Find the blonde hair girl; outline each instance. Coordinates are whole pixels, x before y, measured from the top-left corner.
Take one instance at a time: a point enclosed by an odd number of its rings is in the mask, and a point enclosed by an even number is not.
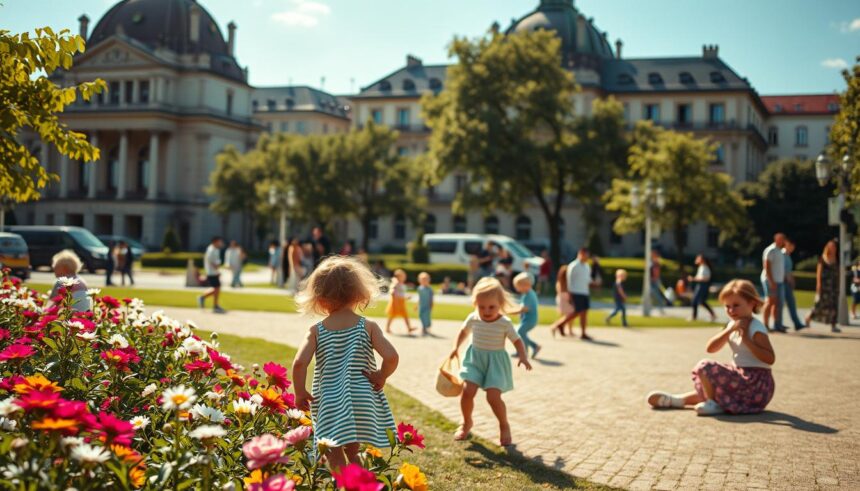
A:
[[[386,429],[396,430],[392,413],[382,389],[397,367],[399,358],[395,349],[385,337],[378,325],[355,312],[366,308],[379,292],[378,281],[366,264],[352,257],[334,256],[325,259],[309,277],[297,298],[299,311],[308,314],[312,313],[326,316],[323,320],[310,327],[293,363],[294,390],[297,407],[303,410],[311,409],[316,442],[323,438],[335,441],[339,445],[325,451],[331,467],[334,471],[348,463],[360,463],[359,448],[362,443],[383,447],[389,446]],[[315,361],[312,394],[306,391],[307,368],[314,357]],[[382,366],[377,370],[374,351],[382,357]]]
[[[505,348],[505,340],[509,339],[516,347],[519,365],[531,370],[524,345],[510,319],[503,314],[507,312],[514,312],[519,309],[497,279],[488,276],[478,281],[472,290],[472,299],[475,311],[467,317],[458,335],[450,358],[459,357],[459,348],[471,333],[471,341],[462,360],[460,375],[465,384],[461,399],[462,422],[454,436],[457,441],[467,439],[473,425],[472,416],[475,396],[479,388],[486,390],[488,401],[499,421],[501,446],[510,445],[512,441],[511,432],[501,394],[513,389],[512,371],[510,357]]]
[[[387,316],[386,333],[391,333],[391,325],[394,319],[399,317],[404,319],[407,327],[409,335],[418,328],[412,328],[406,306],[407,298],[405,285],[407,277],[405,271],[400,268],[394,271],[390,287],[390,299],[386,311]]]

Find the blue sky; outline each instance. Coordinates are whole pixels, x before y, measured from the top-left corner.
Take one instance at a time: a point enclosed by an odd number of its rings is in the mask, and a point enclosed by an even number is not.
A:
[[[404,64],[408,52],[430,63],[447,63],[446,47],[454,35],[475,36],[482,34],[495,20],[506,28],[512,19],[526,14],[540,2],[533,0],[198,0],[214,17],[224,33],[229,20],[237,22],[237,53],[240,64],[249,66],[252,85],[304,84],[319,87],[324,76],[326,91],[343,94],[369,84]],[[829,92],[844,89],[839,68],[851,63],[860,52],[860,0],[576,0],[576,6],[602,30],[609,31],[609,40],[624,39],[623,57],[700,56],[702,44],[719,44],[721,57],[762,94]],[[86,12],[94,24],[115,0],[0,0],[0,28],[17,32],[45,25],[77,31],[77,17]]]

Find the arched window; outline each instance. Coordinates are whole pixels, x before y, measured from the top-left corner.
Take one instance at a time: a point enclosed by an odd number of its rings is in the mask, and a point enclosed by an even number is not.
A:
[[[431,78],[429,82],[430,89],[436,91],[438,91],[442,89],[443,85],[441,81],[437,78]]]
[[[649,84],[656,85],[658,85],[663,84],[663,80],[661,75],[657,72],[653,72],[648,74],[648,76]]]
[[[515,238],[518,240],[531,240],[531,221],[529,217],[521,215],[516,219],[515,232]]]
[[[107,189],[111,192],[115,192],[118,188],[118,167],[119,163],[118,154],[118,150],[115,146],[109,153],[106,169],[106,179]]]
[[[687,72],[681,72],[679,75],[679,79],[680,83],[685,84],[690,84],[695,83],[695,80],[691,73]]]
[[[489,215],[484,220],[484,234],[499,234],[499,222],[498,218],[494,215]]]
[[[402,84],[403,90],[407,91],[411,91],[415,90],[415,84],[413,80],[409,79],[405,79]]]
[[[467,228],[466,217],[459,215],[453,217],[453,233],[465,233]]]
[[[406,235],[406,221],[403,215],[397,214],[394,219],[394,238],[397,240],[401,240],[405,239]]]
[[[391,89],[391,83],[387,80],[385,80],[381,82],[380,81],[379,88],[381,91],[390,91]]]
[[[425,216],[423,228],[424,233],[436,233],[436,216],[432,214],[428,214]]]
[[[630,74],[623,73],[618,75],[617,79],[617,83],[620,85],[630,85],[634,83],[634,79],[633,78]]]
[[[710,79],[712,83],[722,83],[726,82],[726,78],[725,77],[722,73],[717,71],[714,71],[710,73]]]
[[[137,191],[144,192],[149,188],[149,173],[148,171],[150,159],[149,154],[149,147],[142,147],[138,154],[136,173]]]

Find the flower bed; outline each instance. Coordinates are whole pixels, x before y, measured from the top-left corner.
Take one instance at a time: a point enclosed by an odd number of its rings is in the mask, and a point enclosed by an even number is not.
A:
[[[62,290],[51,305],[39,294],[4,274],[0,281],[0,481],[2,488],[27,489],[201,489],[298,490],[325,489],[369,490],[396,489],[427,490],[426,478],[417,467],[401,462],[400,456],[423,446],[423,437],[411,426],[401,423],[396,434],[389,431],[390,451],[367,446],[361,452],[361,465],[351,464],[332,477],[322,457],[335,442],[320,440],[315,445],[309,415],[295,408],[285,367],[272,362],[246,370],[230,361],[230,357],[218,351],[217,334],[207,341],[195,336],[192,322],[181,323],[158,312],[147,314],[138,299],[117,300],[92,291],[94,311],[82,313],[70,309],[70,295]]]

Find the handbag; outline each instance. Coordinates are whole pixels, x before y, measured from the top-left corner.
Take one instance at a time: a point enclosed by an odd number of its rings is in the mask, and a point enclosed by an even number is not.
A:
[[[458,368],[460,364],[458,357],[447,357],[442,363],[438,371],[436,382],[436,389],[439,394],[446,397],[458,397],[462,392],[464,383],[453,369],[453,360],[456,359]]]

